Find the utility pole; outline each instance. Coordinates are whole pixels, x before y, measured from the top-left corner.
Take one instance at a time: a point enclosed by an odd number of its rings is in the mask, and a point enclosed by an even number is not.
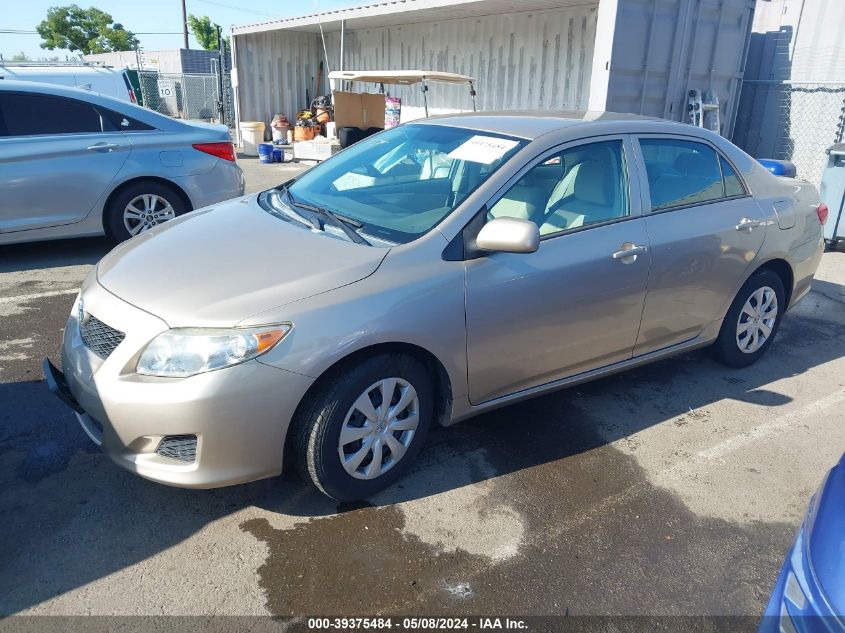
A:
[[[181,0],[182,17],[182,21],[184,42],[184,48],[189,50],[188,26],[187,21],[186,0]]]

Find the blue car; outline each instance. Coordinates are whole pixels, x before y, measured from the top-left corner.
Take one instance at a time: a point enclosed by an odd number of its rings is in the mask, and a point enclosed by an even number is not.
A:
[[[811,501],[807,515],[780,573],[757,633],[788,633],[845,632],[845,454],[839,463],[832,469]]]

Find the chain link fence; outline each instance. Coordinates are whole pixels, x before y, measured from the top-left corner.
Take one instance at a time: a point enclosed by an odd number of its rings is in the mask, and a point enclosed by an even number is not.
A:
[[[786,81],[747,80],[743,84],[733,141],[754,157],[788,160],[794,163],[799,177],[818,185],[827,159],[825,149],[834,143],[842,142],[845,125],[845,83],[810,83]]]
[[[204,74],[170,73],[161,73],[154,71],[139,71],[138,75],[143,105],[162,114],[177,118],[220,122],[234,126],[234,111],[232,101],[231,79],[228,73],[223,73],[222,78],[217,72]]]

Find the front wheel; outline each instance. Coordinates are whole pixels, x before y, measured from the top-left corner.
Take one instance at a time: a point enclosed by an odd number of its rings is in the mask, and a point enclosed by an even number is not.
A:
[[[786,307],[784,287],[780,276],[770,270],[762,270],[752,275],[741,288],[727,313],[714,347],[717,358],[726,365],[738,368],[749,366],[758,360],[766,351],[773,342]]]
[[[431,381],[425,367],[413,357],[396,354],[382,354],[363,360],[358,364],[325,379],[296,414],[292,428],[295,456],[300,473],[326,495],[340,501],[351,501],[365,498],[387,487],[403,476],[419,452],[430,425],[433,411],[433,391]]]

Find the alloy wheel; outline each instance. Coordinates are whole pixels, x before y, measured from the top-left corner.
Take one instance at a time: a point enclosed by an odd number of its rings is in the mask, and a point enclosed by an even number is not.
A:
[[[142,194],[132,199],[125,207],[123,213],[123,224],[131,236],[140,234],[161,223],[176,217],[175,208],[164,198],[155,194]]]

